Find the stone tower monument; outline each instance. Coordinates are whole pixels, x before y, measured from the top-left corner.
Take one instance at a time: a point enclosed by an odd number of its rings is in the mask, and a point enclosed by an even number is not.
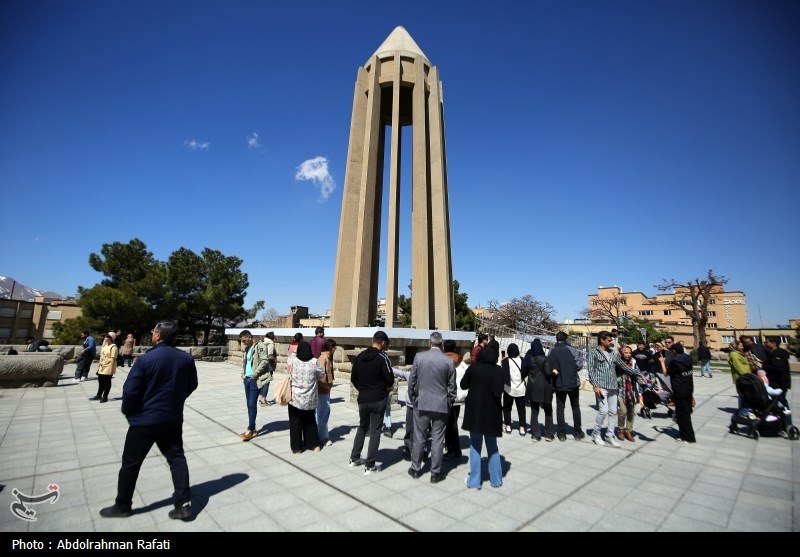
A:
[[[402,128],[412,126],[412,213],[411,217],[412,299],[412,328],[452,330],[455,326],[442,89],[438,71],[403,27],[397,27],[358,72],[354,95],[335,272],[331,316],[331,327],[368,327],[377,314],[378,285],[385,150],[388,141],[390,147],[389,174],[387,261],[386,326],[392,327],[397,317],[401,138]]]

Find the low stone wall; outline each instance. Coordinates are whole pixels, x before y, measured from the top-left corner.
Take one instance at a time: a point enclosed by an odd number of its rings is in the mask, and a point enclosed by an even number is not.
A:
[[[25,352],[26,345],[4,345],[0,347],[0,356],[7,355],[9,350],[14,347],[20,355],[26,354],[33,356],[59,354],[67,363],[74,363],[82,350],[82,345],[50,345],[52,352],[37,352],[29,353]],[[226,360],[228,355],[228,346],[200,346],[180,347],[178,348],[191,354],[195,360],[199,360],[211,362],[221,362]],[[139,356],[144,354],[151,346],[136,346],[133,351],[133,357],[134,361]],[[99,345],[94,359],[96,362],[99,358],[100,346]]]
[[[59,354],[52,352],[48,353],[21,353],[17,355],[0,355],[0,388],[36,387],[45,386],[57,386],[59,377],[63,371],[65,359]]]

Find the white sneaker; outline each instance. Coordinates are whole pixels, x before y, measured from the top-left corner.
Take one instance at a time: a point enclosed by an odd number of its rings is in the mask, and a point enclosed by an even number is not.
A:
[[[609,436],[607,440],[607,441],[612,447],[616,448],[620,448],[622,446],[621,445],[614,436]]]
[[[593,434],[592,436],[592,440],[595,444],[599,446],[603,446],[604,444],[602,437],[599,435]]]
[[[75,378],[72,380],[76,383],[77,383],[81,380],[79,378]]]
[[[85,377],[81,377],[80,380],[82,382],[83,382],[87,379]]]
[[[376,473],[380,471],[380,464],[376,463],[373,467],[365,466],[364,471],[364,475],[370,475]]]

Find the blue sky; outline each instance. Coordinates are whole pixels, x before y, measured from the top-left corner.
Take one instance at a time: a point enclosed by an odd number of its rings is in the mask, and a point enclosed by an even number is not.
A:
[[[182,246],[200,253],[205,246],[241,258],[249,279],[247,306],[260,299],[282,314],[295,304],[323,314],[330,307],[354,84],[357,72],[395,27],[402,24],[439,71],[443,84],[454,277],[473,305],[531,295],[556,307],[558,319],[574,318],[600,284],[652,295],[663,278],[690,280],[712,269],[729,278],[728,289],[747,293],[751,326],[783,324],[800,315],[796,249],[800,172],[800,3],[789,1],[474,1],[339,2],[7,0],[0,7],[0,186],[4,200],[0,229],[5,245],[0,272],[32,287],[70,295],[103,279],[88,266],[88,257],[105,243],[141,238],[160,261]],[[408,294],[410,212],[402,214],[400,291]],[[410,198],[410,172],[403,173],[403,204]]]

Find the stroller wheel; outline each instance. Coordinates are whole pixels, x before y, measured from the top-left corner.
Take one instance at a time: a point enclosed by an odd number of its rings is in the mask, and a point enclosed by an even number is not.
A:
[[[760,435],[757,429],[756,428],[752,428],[752,433],[751,435],[753,439],[757,441],[760,437]]]
[[[790,441],[791,440],[796,440],[800,439],[800,430],[795,426],[791,426],[788,432]]]
[[[729,427],[730,434],[731,433],[736,433],[738,432],[738,428],[736,424],[732,422]]]

